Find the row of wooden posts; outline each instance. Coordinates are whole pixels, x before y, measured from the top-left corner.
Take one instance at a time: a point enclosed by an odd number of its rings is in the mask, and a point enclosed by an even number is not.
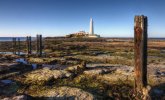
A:
[[[134,51],[135,49],[134,53],[135,59],[134,58],[135,62],[135,88],[137,91],[141,91],[142,93],[143,88],[146,88],[147,84],[147,32],[148,20],[146,16],[140,15],[142,16],[135,16],[134,21]],[[37,44],[37,55],[42,56],[42,35],[37,35],[37,40],[36,38]],[[27,39],[27,48],[28,54],[31,54],[32,52],[31,36],[28,36]],[[16,54],[16,48],[15,50],[16,44],[16,38],[13,38],[13,53]],[[18,49],[20,53],[20,39],[18,39],[18,43],[19,49]]]
[[[36,38],[36,53],[38,56],[42,56],[42,52],[43,48],[42,43],[42,35],[37,35]],[[12,49],[13,47],[13,54],[17,54],[20,55],[21,47],[20,42],[20,38],[18,38],[18,45],[17,42],[17,38],[13,38],[13,44],[12,42],[13,46]],[[29,55],[32,54],[32,37],[31,36],[27,36],[26,39],[27,54]]]

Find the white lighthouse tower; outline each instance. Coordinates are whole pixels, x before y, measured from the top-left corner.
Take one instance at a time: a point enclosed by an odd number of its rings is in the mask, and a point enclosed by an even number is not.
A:
[[[89,30],[90,35],[94,35],[94,28],[93,23],[93,19],[91,17],[90,22],[90,32]]]

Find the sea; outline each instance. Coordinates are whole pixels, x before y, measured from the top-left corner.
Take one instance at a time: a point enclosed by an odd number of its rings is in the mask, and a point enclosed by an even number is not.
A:
[[[114,38],[119,39],[134,39],[131,37],[103,37],[103,38],[116,39]],[[12,41],[12,39],[13,37],[0,37],[0,41]],[[16,37],[14,38],[18,38],[16,39],[20,38],[20,41],[26,41],[26,37]],[[165,38],[150,38],[148,39],[155,40],[165,40]],[[35,40],[36,38],[37,37],[32,37],[32,40]]]
[[[13,37],[4,37],[0,37],[0,41],[12,41]],[[26,41],[26,37],[14,37],[15,38],[18,40],[18,38],[20,38],[20,41]],[[32,37],[32,40],[35,40],[35,37]]]

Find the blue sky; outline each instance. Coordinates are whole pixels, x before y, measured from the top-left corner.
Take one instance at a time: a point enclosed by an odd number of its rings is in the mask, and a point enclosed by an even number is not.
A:
[[[104,37],[133,37],[134,33],[133,29],[134,27],[134,16],[144,14],[142,15],[148,16],[149,23],[148,30],[148,37],[165,37],[165,0],[0,0],[0,36],[23,36],[30,35],[34,36],[37,34],[43,34],[43,36],[63,36],[73,32],[76,32],[82,30],[89,31],[89,23],[91,16],[94,21],[94,29],[95,33],[99,34]]]

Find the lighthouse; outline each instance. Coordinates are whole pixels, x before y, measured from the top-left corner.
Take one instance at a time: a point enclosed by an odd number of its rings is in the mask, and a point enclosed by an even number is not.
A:
[[[93,19],[91,17],[90,22],[90,32],[89,30],[90,35],[94,35],[94,28],[93,23]]]

